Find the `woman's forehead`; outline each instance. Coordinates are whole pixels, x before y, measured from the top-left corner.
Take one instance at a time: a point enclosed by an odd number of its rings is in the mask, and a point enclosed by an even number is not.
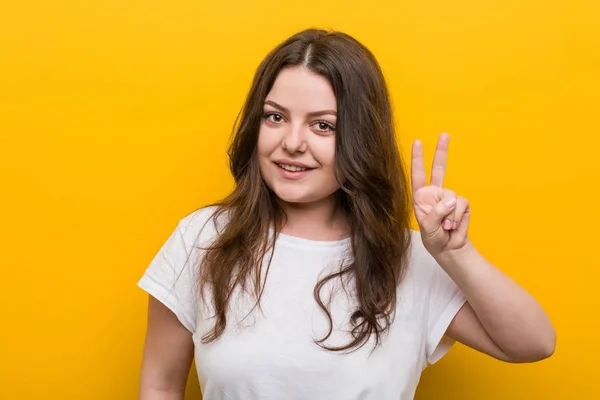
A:
[[[337,103],[335,95],[330,83],[326,78],[313,72],[308,69],[300,67],[284,68],[278,75],[270,91],[267,95],[265,100],[273,102],[291,111],[298,110],[302,110],[308,113],[324,110],[337,110]]]

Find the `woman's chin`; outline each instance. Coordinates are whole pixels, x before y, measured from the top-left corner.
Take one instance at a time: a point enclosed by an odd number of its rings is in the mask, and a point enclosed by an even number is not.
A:
[[[319,203],[330,200],[337,190],[339,190],[339,187],[333,187],[332,190],[327,190],[328,188],[316,185],[300,184],[296,183],[292,184],[283,183],[275,181],[276,182],[268,182],[268,185],[277,197],[277,198],[283,202],[291,204],[305,205],[313,203]]]
[[[332,194],[312,193],[301,192],[291,191],[275,191],[276,196],[283,202],[291,205],[306,206],[310,204],[319,204],[323,202],[328,202],[332,198]]]
[[[299,194],[287,193],[275,193],[280,200],[286,203],[293,204],[303,204],[312,202],[313,200],[304,195]]]

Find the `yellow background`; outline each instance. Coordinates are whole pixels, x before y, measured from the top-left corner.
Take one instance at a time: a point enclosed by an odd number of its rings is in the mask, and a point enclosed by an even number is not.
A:
[[[28,1],[0,4],[0,316],[0,399],[131,399],[136,397],[145,326],[146,296],[134,284],[180,218],[200,206],[223,197],[232,187],[225,152],[231,127],[247,91],[254,69],[269,49],[295,31],[312,26],[344,30],[365,43],[377,55],[390,83],[404,155],[415,138],[423,139],[430,159],[437,134],[446,130],[452,135],[447,185],[471,200],[473,211],[471,238],[488,258],[530,290],[547,309],[559,332],[556,356],[538,365],[505,365],[460,346],[425,373],[416,399],[599,399],[600,319],[598,242],[600,158],[599,102],[600,84],[600,5],[598,1],[557,0],[453,1],[430,0],[357,2],[310,0],[291,2],[245,1]],[[199,394],[195,378],[190,381],[189,399]]]

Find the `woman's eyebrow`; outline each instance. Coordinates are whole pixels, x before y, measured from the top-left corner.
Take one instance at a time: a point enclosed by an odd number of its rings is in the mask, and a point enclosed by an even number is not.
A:
[[[307,114],[307,116],[312,117],[327,115],[337,116],[337,112],[334,110],[325,109],[327,110],[324,110],[314,111]],[[266,100],[264,105],[269,105],[289,115],[289,109],[271,100]]]

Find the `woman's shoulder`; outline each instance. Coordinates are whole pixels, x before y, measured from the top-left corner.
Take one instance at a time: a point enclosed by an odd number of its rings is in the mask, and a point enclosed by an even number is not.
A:
[[[408,258],[408,267],[411,272],[424,278],[427,279],[437,270],[438,266],[436,261],[427,250],[424,245],[421,237],[421,233],[417,230],[409,229],[411,237]]]
[[[226,222],[227,216],[227,212],[218,205],[212,205],[197,209],[186,215],[180,219],[177,228],[186,242],[193,244],[205,243],[212,240],[220,231]]]

